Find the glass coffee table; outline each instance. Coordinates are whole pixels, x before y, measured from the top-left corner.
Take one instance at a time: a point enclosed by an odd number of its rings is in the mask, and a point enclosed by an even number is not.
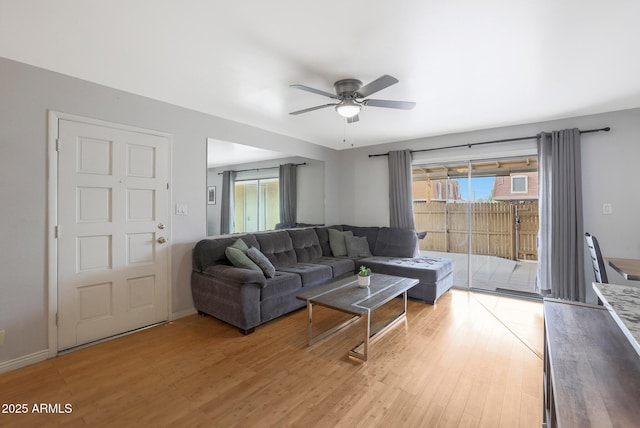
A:
[[[364,317],[364,341],[348,352],[350,356],[367,362],[369,344],[383,333],[406,318],[407,306],[407,291],[419,283],[417,279],[406,278],[380,274],[372,274],[369,287],[363,288],[359,287],[356,275],[326,284],[301,293],[295,297],[306,301],[308,314],[308,342],[309,346],[344,328],[359,319]],[[319,305],[342,312],[353,315],[349,320],[316,336],[313,335],[313,305]],[[403,299],[403,310],[374,332],[371,331],[371,312],[400,295]],[[362,347],[362,352],[358,351]]]

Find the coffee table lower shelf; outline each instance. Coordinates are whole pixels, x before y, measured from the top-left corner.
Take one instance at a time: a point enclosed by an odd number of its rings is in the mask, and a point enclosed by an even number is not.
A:
[[[418,280],[377,274],[373,276],[371,284],[367,289],[357,287],[357,279],[353,277],[341,280],[302,294],[298,296],[299,299],[306,300],[308,317],[307,327],[308,341],[308,347],[345,328],[361,318],[364,318],[363,329],[364,337],[363,341],[348,352],[349,356],[364,361],[368,360],[369,345],[387,331],[396,325],[406,320],[407,308],[407,290],[417,284]],[[354,316],[346,321],[315,336],[313,330],[313,305],[318,305],[352,315]],[[402,294],[403,304],[402,311],[389,320],[381,327],[371,332],[371,313],[379,307]]]

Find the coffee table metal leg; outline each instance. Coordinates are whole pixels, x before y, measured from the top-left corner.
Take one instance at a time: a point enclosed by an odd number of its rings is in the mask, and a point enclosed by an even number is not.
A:
[[[318,335],[314,337],[313,334],[313,303],[307,300],[308,324],[308,347],[315,343],[340,330],[346,327],[356,321],[361,317],[359,316],[354,316],[346,321]]]
[[[407,310],[407,303],[408,295],[406,290],[403,294],[403,311],[405,316],[406,316]]]
[[[372,333],[370,324],[371,320],[369,311],[362,317],[366,317],[365,328],[365,340],[349,351],[349,356],[359,359],[363,361],[367,361],[369,344],[391,328],[402,321],[406,320],[407,308],[407,293],[406,290],[403,294],[403,310],[379,329]],[[364,352],[359,352],[356,350],[362,347]]]
[[[367,361],[368,357],[368,351],[370,339],[377,333],[371,334],[371,314],[368,310],[367,313],[361,317],[365,318],[365,320],[363,323],[364,329],[364,341],[355,347],[351,349],[348,353],[349,356],[356,358],[363,361]],[[364,352],[359,352],[356,350],[362,347]]]
[[[370,337],[371,337],[371,311],[367,311],[366,317],[365,330],[365,336],[363,354],[363,361],[367,361],[368,357],[368,353]]]
[[[313,303],[307,300],[308,323],[308,345],[312,344],[313,333],[312,320]]]

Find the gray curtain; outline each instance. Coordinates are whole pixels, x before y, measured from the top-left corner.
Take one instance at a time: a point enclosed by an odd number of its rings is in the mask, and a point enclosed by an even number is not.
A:
[[[220,234],[228,234],[234,232],[234,187],[236,172],[234,171],[223,171],[223,178],[221,200],[220,232]]]
[[[577,128],[547,133],[541,133],[538,141],[540,221],[538,274],[536,281],[537,291],[544,295],[549,295],[555,298],[584,302],[586,290],[584,275],[584,239],[582,205],[580,132]]]
[[[415,229],[413,210],[412,171],[412,155],[410,150],[403,150],[399,151],[390,151],[388,157],[389,181],[389,197],[390,219],[390,226],[393,227],[407,229]]]
[[[295,164],[290,163],[279,166],[279,196],[280,222],[279,227],[284,228],[295,227],[297,221],[296,217],[297,209],[297,170]]]

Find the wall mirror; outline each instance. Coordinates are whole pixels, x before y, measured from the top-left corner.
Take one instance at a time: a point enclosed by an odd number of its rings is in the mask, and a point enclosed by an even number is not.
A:
[[[215,139],[207,139],[207,191],[205,197],[207,205],[207,236],[220,235],[221,217],[223,207],[222,188],[223,182],[222,173],[227,170],[236,171],[233,189],[234,199],[233,232],[252,232],[262,230],[273,230],[280,220],[279,211],[279,165],[290,163],[297,164],[297,222],[307,224],[324,224],[325,207],[324,200],[325,165],[323,161],[298,156]]]

